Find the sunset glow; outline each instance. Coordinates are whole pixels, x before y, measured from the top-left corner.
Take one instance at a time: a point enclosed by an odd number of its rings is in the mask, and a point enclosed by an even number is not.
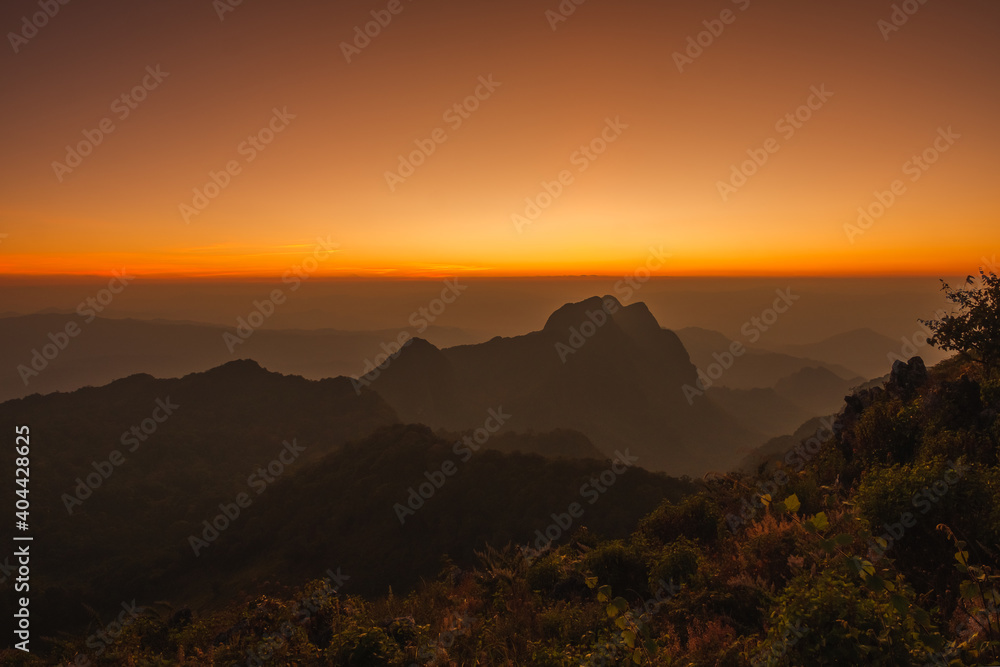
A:
[[[278,276],[308,256],[317,238],[330,239],[340,250],[316,269],[317,277],[371,277],[625,275],[643,264],[651,246],[671,254],[658,275],[938,275],[970,272],[1000,246],[994,173],[1000,138],[996,89],[1000,49],[987,20],[968,17],[973,10],[996,19],[999,8],[987,3],[946,11],[944,4],[927,3],[898,30],[882,34],[891,6],[856,1],[823,8],[738,1],[707,10],[702,3],[645,4],[589,2],[555,23],[538,2],[517,2],[495,8],[407,3],[365,48],[346,49],[373,9],[356,3],[275,5],[247,2],[220,17],[208,1],[120,6],[122,25],[71,3],[1,64],[6,84],[22,92],[2,110],[7,137],[0,178],[0,271],[7,276],[103,274],[124,266],[137,275],[192,278]],[[676,57],[728,7],[734,18],[691,63]],[[864,210],[877,210],[898,179],[901,193],[860,234],[849,231]],[[20,25],[22,8],[7,6],[1,20],[10,28]],[[83,37],[105,46],[80,58]],[[247,36],[263,32],[271,42],[246,44]]]

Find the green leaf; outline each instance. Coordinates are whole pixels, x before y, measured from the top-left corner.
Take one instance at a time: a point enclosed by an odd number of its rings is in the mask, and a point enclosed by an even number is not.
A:
[[[834,539],[838,546],[845,546],[851,544],[854,540],[853,536],[849,534],[838,534]]]
[[[901,595],[897,594],[892,596],[891,601],[892,606],[902,615],[907,615],[909,608],[909,603],[907,599]]]
[[[598,583],[598,577],[587,577],[585,580],[586,585],[591,589],[596,588]]]
[[[960,594],[963,599],[972,600],[979,596],[979,588],[973,581],[965,580],[960,583]]]
[[[630,648],[635,648],[635,644],[636,636],[634,632],[630,630],[624,630],[622,633],[622,637],[626,644]]]
[[[886,583],[880,576],[872,575],[866,579],[865,583],[868,588],[874,592],[880,592],[886,589]]]
[[[820,512],[813,517],[811,521],[817,530],[821,531],[825,530],[829,528],[829,523],[825,512]]]
[[[797,512],[800,508],[801,504],[796,494],[793,494],[784,500],[784,505],[787,510],[793,513]]]
[[[874,566],[869,561],[860,559],[855,557],[849,562],[851,566],[861,577],[864,580],[870,576],[874,575],[875,571]]]

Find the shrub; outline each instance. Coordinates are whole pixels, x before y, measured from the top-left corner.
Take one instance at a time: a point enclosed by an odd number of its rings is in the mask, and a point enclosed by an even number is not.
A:
[[[715,543],[723,532],[723,513],[714,500],[704,493],[689,495],[677,504],[666,500],[655,510],[641,521],[639,531],[662,544],[671,543],[681,537],[700,541],[707,544]]]
[[[619,540],[602,543],[584,556],[583,565],[603,584],[610,585],[615,591],[630,592],[644,597],[648,595],[647,581],[648,577],[647,567],[638,547],[634,545],[627,546]]]
[[[856,441],[855,454],[863,464],[882,464],[905,463],[913,460],[919,439],[919,430],[916,412],[913,408],[904,407],[899,400],[882,399],[874,403],[861,415],[855,428]]]
[[[679,584],[687,582],[697,573],[702,555],[697,543],[682,537],[663,548],[652,568],[649,577],[649,583],[650,589],[655,590],[661,581]]]
[[[828,570],[818,575],[803,575],[792,581],[778,601],[766,636],[747,657],[752,665],[881,665],[888,666],[921,664],[932,649],[929,642],[940,646],[939,637],[925,636],[909,615],[903,614],[893,606],[887,593],[871,594],[841,574]]]

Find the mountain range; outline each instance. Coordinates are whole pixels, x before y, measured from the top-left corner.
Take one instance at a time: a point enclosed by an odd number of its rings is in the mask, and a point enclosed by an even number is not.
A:
[[[639,457],[644,468],[679,474],[699,475],[737,463],[740,449],[759,441],[759,434],[746,429],[698,390],[698,374],[677,334],[662,328],[642,302],[625,305],[607,295],[564,306],[551,315],[540,330],[512,338],[496,338],[481,344],[440,349],[418,338],[361,381],[385,398],[405,421],[454,430],[474,429],[482,425],[488,410],[501,407],[511,415],[502,430],[548,430],[568,427],[583,433],[608,457],[626,447]]]

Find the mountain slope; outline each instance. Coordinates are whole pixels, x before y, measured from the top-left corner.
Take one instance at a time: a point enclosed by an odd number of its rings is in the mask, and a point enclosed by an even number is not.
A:
[[[399,592],[410,589],[422,577],[436,576],[445,565],[444,554],[462,567],[474,563],[474,552],[485,545],[530,544],[554,521],[552,514],[566,513],[571,503],[580,503],[584,513],[554,539],[557,546],[584,525],[593,533],[613,538],[626,536],[629,526],[667,497],[676,500],[695,489],[693,483],[631,467],[601,493],[592,485],[612,464],[598,460],[549,460],[536,455],[510,454],[484,449],[469,456],[455,453],[454,443],[434,435],[428,428],[418,425],[399,425],[381,430],[362,441],[350,445],[279,483],[202,556],[197,570],[175,580],[196,595],[204,593],[203,577],[221,580],[225,588],[265,577],[291,584],[302,583],[329,568],[341,567],[350,575],[353,592],[382,593],[390,587]],[[441,473],[432,493],[430,480],[449,461],[455,465],[452,474]],[[423,498],[414,494],[423,483]]]
[[[734,389],[749,389],[773,387],[778,381],[805,368],[814,367],[826,368],[838,377],[845,378],[857,377],[857,373],[839,364],[820,361],[805,354],[796,355],[770,351],[757,348],[748,348],[745,353],[736,359],[732,365],[715,384]],[[727,353],[734,341],[719,332],[695,327],[688,327],[677,331],[694,364],[703,371],[718,361],[714,355]]]
[[[80,604],[112,603],[145,595],[155,574],[175,561],[192,557],[183,551],[190,527],[217,514],[219,503],[231,503],[240,492],[256,497],[258,490],[297,468],[305,467],[348,442],[397,421],[396,416],[379,396],[367,390],[357,394],[347,378],[313,381],[270,373],[251,361],[235,361],[210,371],[165,381],[138,374],[99,388],[87,388],[66,394],[36,395],[0,404],[0,427],[13,434],[15,425],[29,425],[31,442],[31,523],[41,547],[31,561],[46,576],[32,586],[47,590],[55,623],[63,613],[76,618],[85,612]],[[13,479],[13,458],[0,466]]]
[[[892,364],[890,357],[893,353],[900,354],[904,343],[899,340],[895,340],[867,328],[862,328],[838,334],[814,343],[787,345],[780,347],[778,351],[798,356],[814,358],[829,364],[838,364],[854,369],[855,373],[869,379],[883,376],[891,370]],[[930,358],[935,359],[939,358],[935,351],[924,349],[919,352],[925,354],[930,351]]]
[[[547,431],[568,427],[584,434],[607,456],[627,446],[640,458],[642,467],[678,474],[700,474],[736,463],[739,448],[760,440],[760,435],[748,431],[703,396],[686,395],[684,388],[697,389],[697,374],[680,339],[672,332],[661,328],[642,302],[623,307],[614,297],[594,298],[563,306],[552,314],[541,330],[512,338],[496,338],[481,344],[439,349],[422,340],[415,340],[394,359],[363,379],[392,405],[404,420],[425,423],[433,427],[460,430],[482,427],[488,409],[501,407],[511,416],[502,429]]]
[[[86,386],[100,386],[129,375],[145,373],[158,377],[177,377],[215,367],[237,358],[252,358],[271,370],[315,379],[359,374],[365,371],[365,359],[375,360],[399,335],[399,331],[280,330],[260,328],[242,342],[227,346],[222,334],[235,332],[235,328],[198,323],[152,320],[95,318],[90,323],[76,314],[40,314],[25,316],[0,318],[0,337],[5,343],[0,349],[0,366],[11,369],[0,377],[0,402],[36,393],[71,391]],[[33,353],[53,344],[50,334],[61,339],[68,323],[77,325],[80,333],[64,341],[66,346],[50,359],[37,358],[32,369]],[[423,334],[434,339],[453,340],[459,337],[455,331],[432,327]],[[18,369],[22,365],[27,384]],[[46,354],[53,356],[51,346]]]
[[[825,368],[803,368],[803,369],[779,381],[774,388],[777,394],[811,414],[820,415],[835,413],[843,405],[844,397],[853,389],[865,383],[864,379],[860,377],[845,379],[839,377]]]

